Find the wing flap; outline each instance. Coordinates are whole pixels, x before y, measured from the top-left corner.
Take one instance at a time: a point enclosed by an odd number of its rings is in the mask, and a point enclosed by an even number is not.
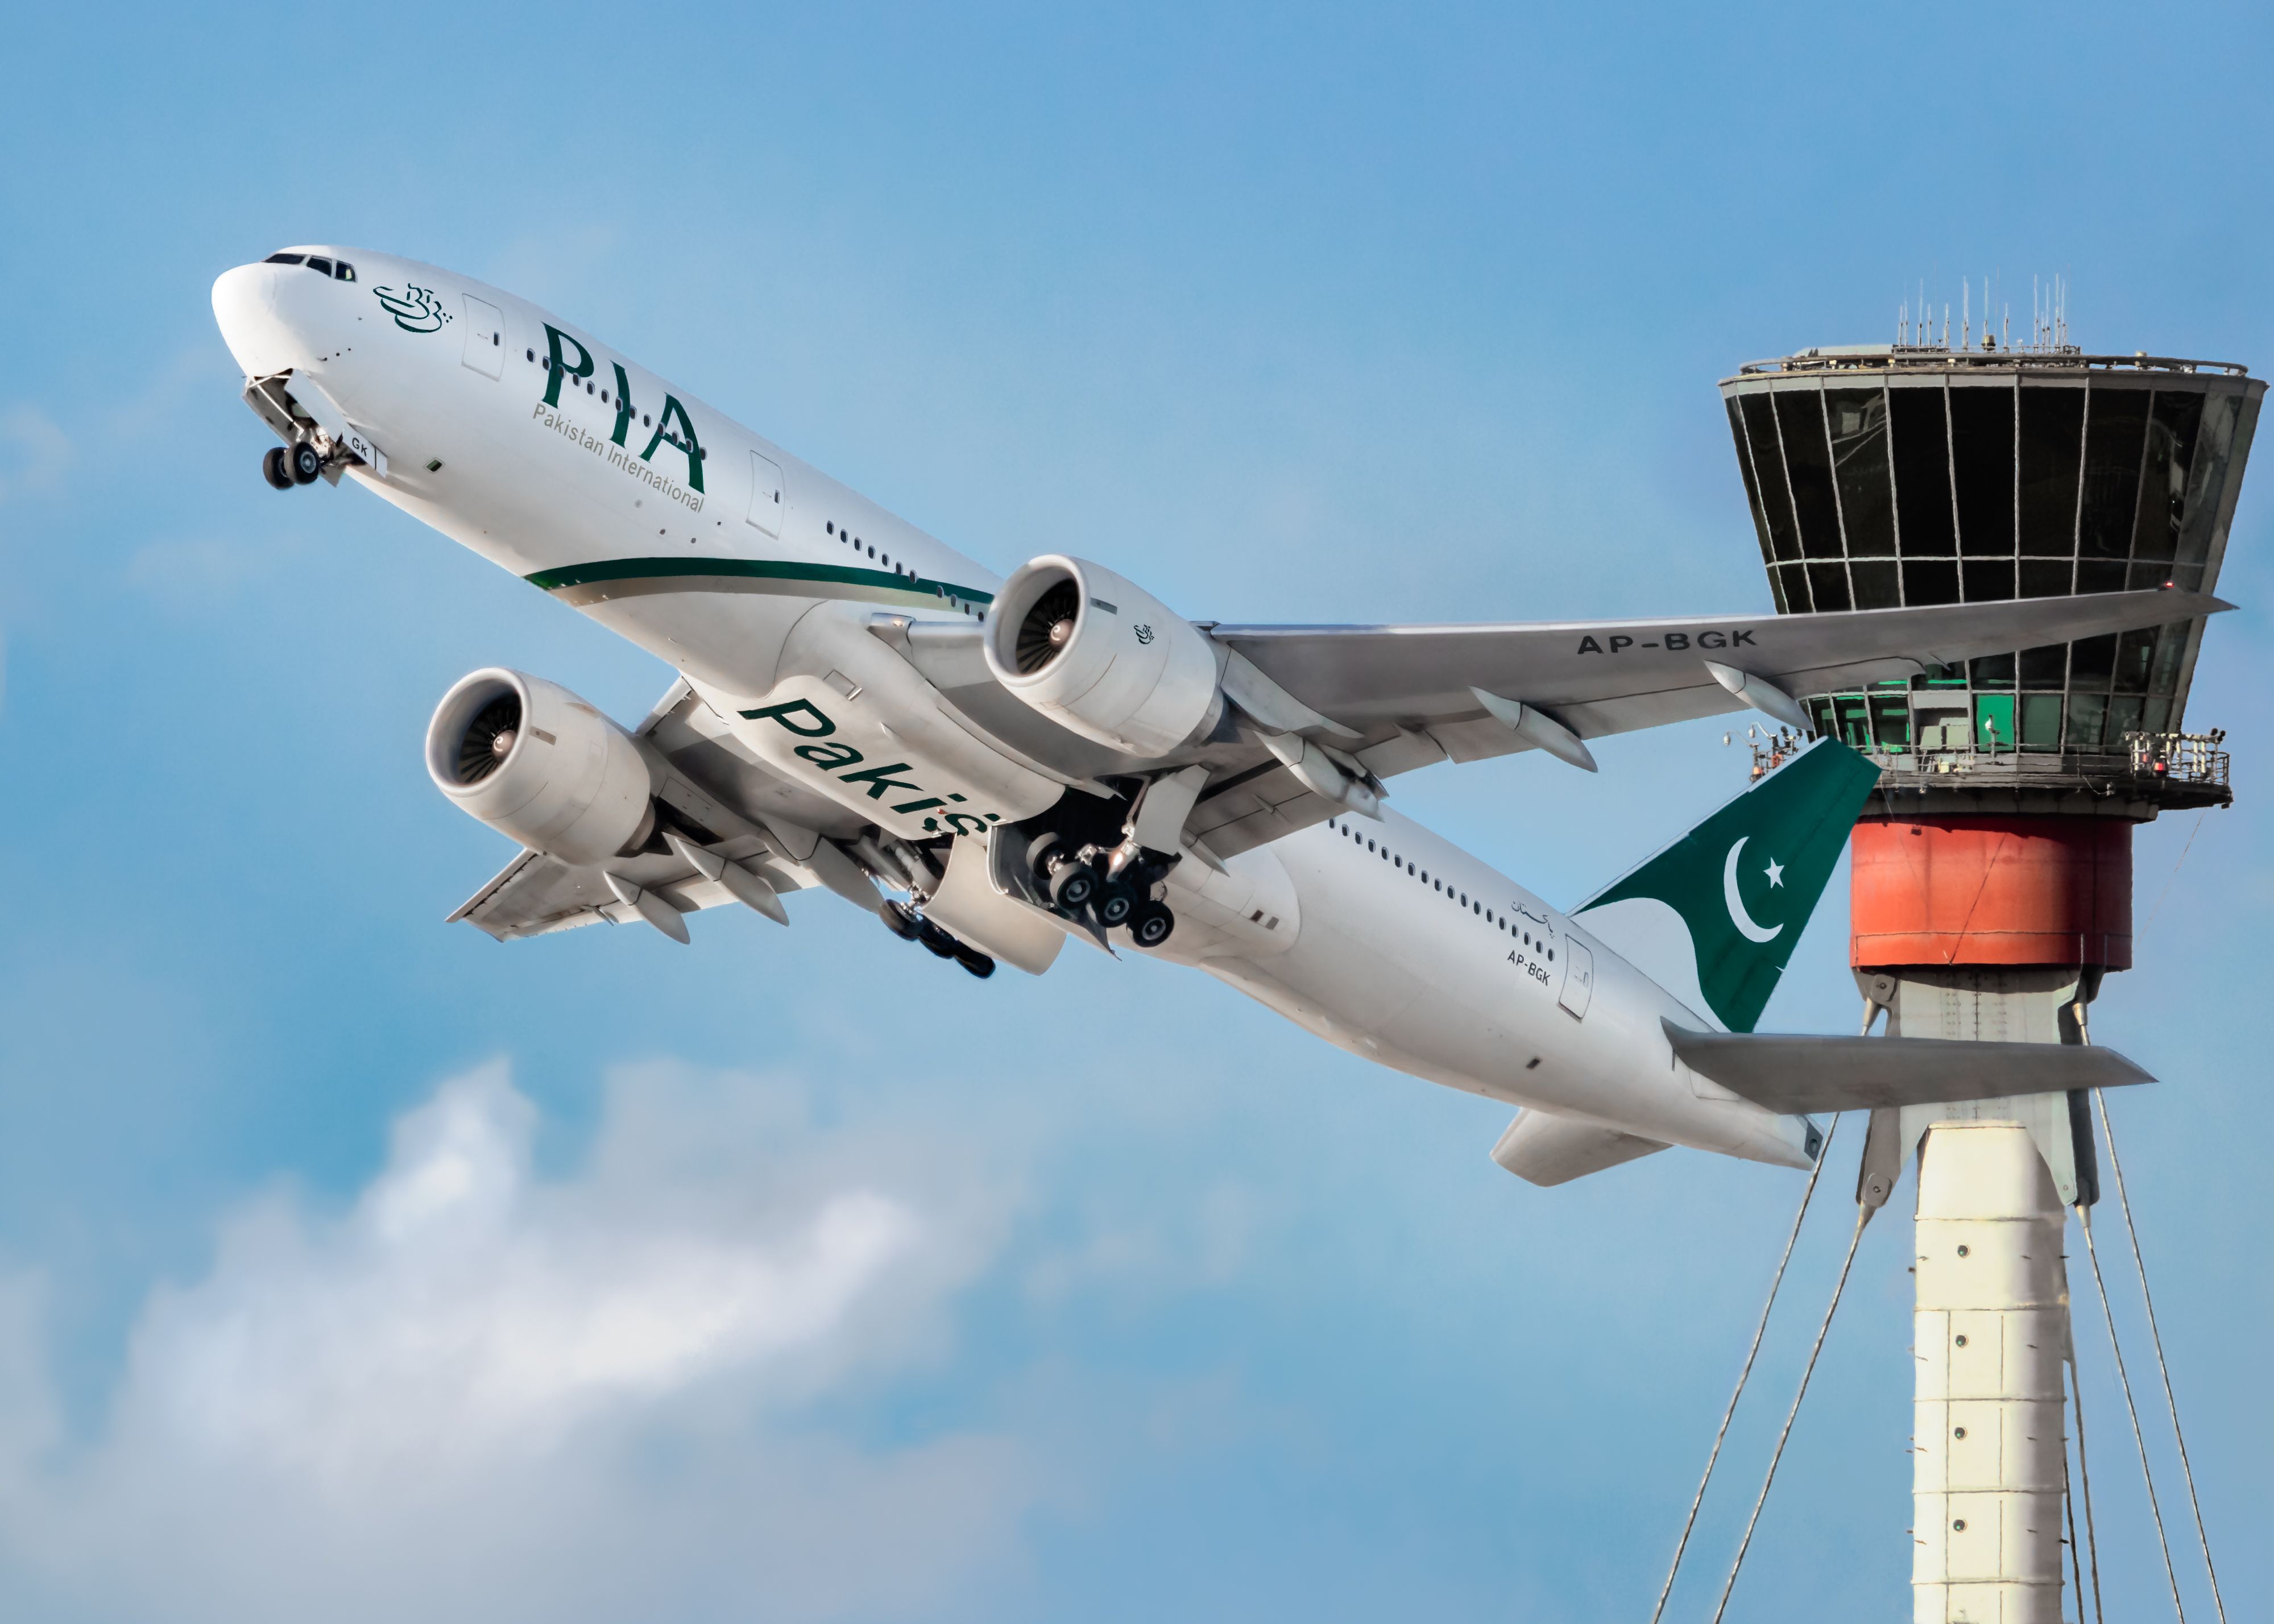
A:
[[[629,922],[640,918],[636,906],[622,900],[600,868],[575,867],[538,852],[524,850],[449,916],[448,922],[470,922],[500,941],[516,940],[600,922]],[[674,853],[657,853],[617,862],[616,872],[641,891],[657,893],[682,913],[696,912],[739,901],[728,886],[704,877]],[[809,876],[787,864],[757,853],[740,860],[777,891],[795,891],[811,883]]]

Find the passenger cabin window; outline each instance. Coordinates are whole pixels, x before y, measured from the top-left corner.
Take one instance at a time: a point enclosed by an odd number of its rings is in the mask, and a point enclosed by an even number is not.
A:
[[[332,274],[333,263],[328,258],[312,256],[306,261],[309,267],[328,277]]]
[[[305,257],[302,254],[287,252],[277,252],[268,256],[265,263],[291,265],[300,265]]]

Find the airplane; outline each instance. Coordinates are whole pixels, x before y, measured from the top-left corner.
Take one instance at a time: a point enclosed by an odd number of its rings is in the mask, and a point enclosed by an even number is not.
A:
[[[608,921],[689,943],[689,914],[740,905],[787,925],[787,892],[829,891],[972,974],[1048,972],[1067,940],[1194,966],[1362,1059],[1519,1108],[1492,1158],[1533,1184],[1555,1184],[1675,1146],[1799,1169],[1813,1163],[1824,1112],[2152,1080],[2108,1049],[1754,1033],[1879,770],[1841,741],[1823,739],[1569,913],[1385,805],[1398,774],[1532,750],[1592,771],[1591,739],[1749,709],[1805,732],[1797,695],[1853,688],[1973,657],[2163,624],[2227,608],[2213,597],[2172,590],[1847,613],[1424,626],[1236,625],[1188,619],[1103,563],[1052,553],[998,576],[549,311],[443,268],[367,250],[303,244],[222,273],[212,304],[252,409],[277,436],[262,473],[280,491],[349,479],[648,650],[677,672],[650,715],[629,728],[540,676],[478,669],[444,694],[425,736],[426,767],[442,795],[522,849],[450,916],[506,941]]]

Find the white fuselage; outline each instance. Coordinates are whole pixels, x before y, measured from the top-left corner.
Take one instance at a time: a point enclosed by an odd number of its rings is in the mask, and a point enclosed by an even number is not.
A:
[[[357,466],[350,477],[423,522],[571,604],[671,665],[786,784],[778,810],[841,839],[872,822],[900,834],[971,833],[1042,811],[1065,781],[954,718],[921,676],[865,628],[878,608],[931,618],[981,615],[1001,578],[555,317],[504,292],[425,265],[348,249],[353,282],[286,264],[242,266],[217,282],[214,300],[225,337],[249,378],[290,372],[318,386],[386,457],[386,474]],[[1429,1080],[1660,1140],[1802,1167],[1806,1125],[1736,1098],[1677,1064],[1659,1023],[1710,1024],[1563,915],[1472,856],[1393,812],[1379,821],[1342,816],[1230,860],[1217,874],[1188,859],[1170,877],[1177,933],[1156,956],[1195,965],[1350,1052]],[[787,748],[794,736],[740,713],[802,694],[819,695],[847,726],[887,741],[907,770],[886,786],[842,784]]]

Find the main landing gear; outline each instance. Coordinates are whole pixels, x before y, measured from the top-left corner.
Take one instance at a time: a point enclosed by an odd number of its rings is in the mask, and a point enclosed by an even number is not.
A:
[[[899,902],[888,900],[884,903],[881,916],[887,929],[902,939],[917,943],[938,958],[953,959],[975,978],[985,979],[994,974],[997,961]]]
[[[321,476],[325,463],[324,456],[312,441],[301,440],[290,447],[273,447],[265,454],[261,465],[264,478],[272,487],[281,491],[312,483]]]
[[[1063,844],[1052,840],[1035,860],[1035,876],[1056,908],[1066,914],[1093,921],[1103,932],[1126,927],[1134,945],[1145,949],[1158,948],[1171,936],[1175,922],[1171,911],[1151,897],[1151,889],[1166,866],[1149,863],[1141,856],[1132,862],[1118,848],[1103,852],[1089,846],[1070,853]]]

